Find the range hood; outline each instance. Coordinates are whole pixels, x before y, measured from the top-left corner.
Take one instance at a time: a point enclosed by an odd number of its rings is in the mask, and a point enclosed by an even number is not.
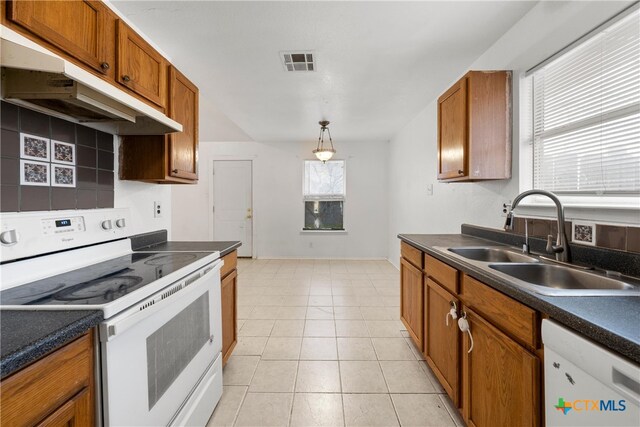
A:
[[[0,64],[2,69],[2,97],[4,101],[16,104],[104,131],[120,135],[146,135],[163,134],[182,131],[182,126],[159,111],[107,82],[49,51],[6,27],[1,26]]]

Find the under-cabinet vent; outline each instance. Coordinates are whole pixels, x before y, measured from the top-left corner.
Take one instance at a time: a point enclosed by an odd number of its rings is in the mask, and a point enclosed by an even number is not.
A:
[[[281,52],[281,56],[284,66],[287,71],[316,71],[316,65],[314,61],[314,54],[311,52]]]
[[[174,287],[165,292],[161,295],[161,299],[163,300],[169,297],[179,291],[183,288],[183,284],[181,284],[179,285]]]
[[[140,306],[139,309],[141,311],[155,304],[155,300],[151,300]]]

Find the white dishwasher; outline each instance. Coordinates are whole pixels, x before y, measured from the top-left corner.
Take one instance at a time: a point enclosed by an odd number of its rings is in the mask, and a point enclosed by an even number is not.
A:
[[[542,339],[544,344],[545,402],[546,426],[640,426],[640,366],[639,366],[592,342],[580,335],[552,321],[544,319],[542,323]]]

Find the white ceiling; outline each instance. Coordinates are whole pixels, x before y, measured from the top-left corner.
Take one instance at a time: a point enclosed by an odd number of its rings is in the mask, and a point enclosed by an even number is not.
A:
[[[112,0],[112,4],[169,56],[173,62],[199,87],[201,95],[200,136],[201,141],[308,141],[316,139],[319,131],[318,120],[331,120],[330,128],[335,142],[387,140],[459,76],[465,72],[467,67],[531,8],[536,2],[475,1],[469,2],[338,2],[150,1]],[[280,60],[279,51],[312,50],[316,55],[317,72],[287,73]]]

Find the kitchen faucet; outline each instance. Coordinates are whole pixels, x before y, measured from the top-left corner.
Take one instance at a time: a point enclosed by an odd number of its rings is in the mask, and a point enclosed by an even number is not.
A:
[[[556,245],[552,243],[553,236],[548,234],[546,249],[547,253],[555,253],[557,261],[571,263],[571,255],[567,237],[565,232],[564,207],[558,198],[554,193],[544,190],[532,189],[521,193],[514,198],[511,204],[511,209],[508,210],[504,228],[507,230],[513,230],[513,214],[512,210],[516,208],[522,199],[531,195],[541,195],[546,196],[553,201],[556,206],[557,214],[557,230]]]

